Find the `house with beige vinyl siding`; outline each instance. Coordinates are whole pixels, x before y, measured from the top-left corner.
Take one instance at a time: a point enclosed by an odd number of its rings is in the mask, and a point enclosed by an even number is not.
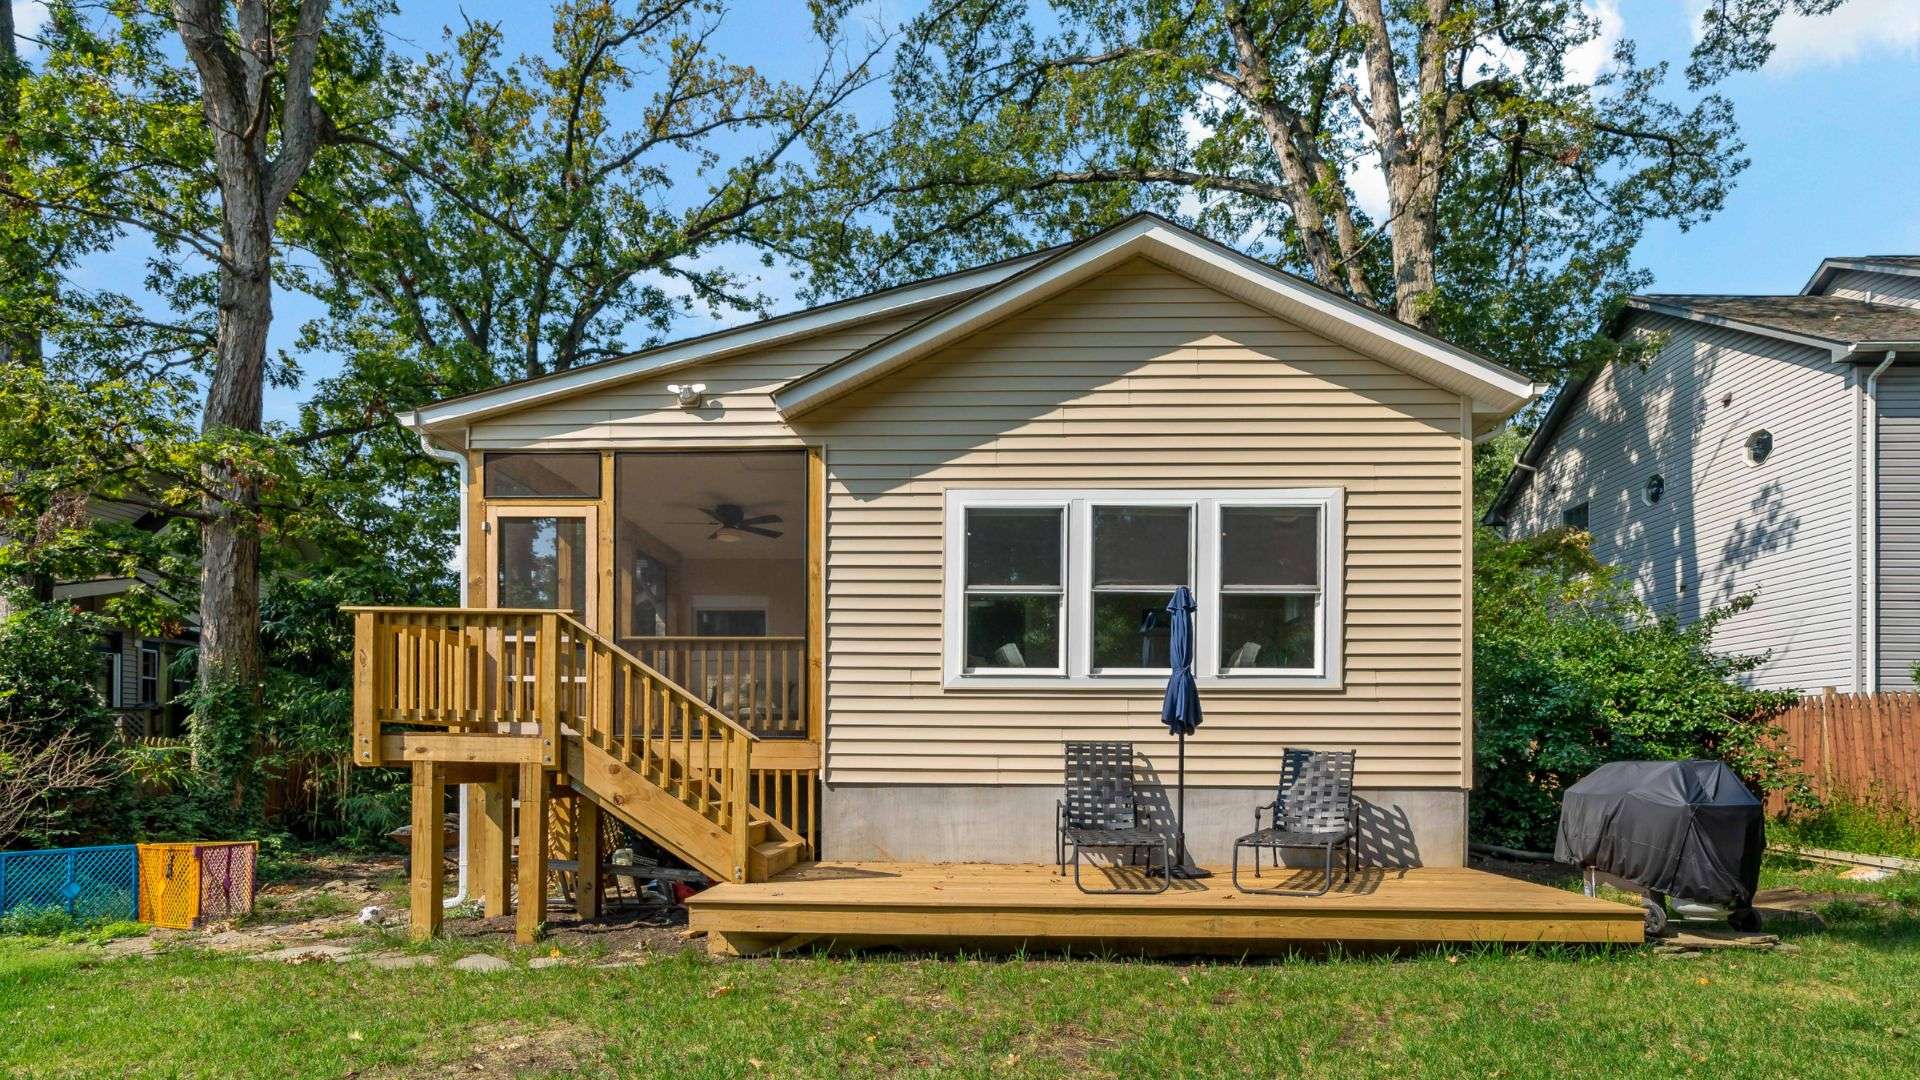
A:
[[[1471,776],[1470,489],[1472,446],[1535,394],[1520,375],[1147,214],[1067,246],[424,407],[403,421],[462,474],[466,499],[462,612],[359,610],[362,673],[355,746],[359,764],[448,761],[444,782],[470,782],[471,872],[497,882],[501,797],[487,738],[515,736],[520,790],[545,767],[606,811],[718,880],[758,880],[799,859],[1036,863],[1051,861],[1065,742],[1131,739],[1144,787],[1172,782],[1175,746],[1158,719],[1167,672],[1166,600],[1182,584],[1198,596],[1196,672],[1207,720],[1188,745],[1188,837],[1195,859],[1220,862],[1257,804],[1271,800],[1284,747],[1358,749],[1357,786],[1372,818],[1363,854],[1382,862],[1461,866]]]
[[[1689,622],[1744,595],[1753,606],[1720,624],[1715,643],[1725,651],[1767,654],[1752,680],[1762,687],[1865,692],[1912,689],[1911,667],[1920,657],[1920,256],[1827,258],[1797,295],[1656,295],[1631,297],[1612,332],[1653,346],[1644,363],[1617,364],[1563,386],[1486,517],[1516,536],[1570,524],[1590,530],[1596,556],[1623,569],[1653,607]]]

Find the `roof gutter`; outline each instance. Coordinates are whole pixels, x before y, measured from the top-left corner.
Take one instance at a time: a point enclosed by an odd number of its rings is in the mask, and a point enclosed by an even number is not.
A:
[[[1877,692],[1879,669],[1879,627],[1878,620],[1879,568],[1878,558],[1879,446],[1880,412],[1877,393],[1879,379],[1895,362],[1899,351],[1888,348],[1883,358],[1866,379],[1865,458],[1865,547],[1860,594],[1865,612],[1865,625],[1861,651],[1864,668],[1864,680],[1856,679],[1856,684],[1867,693]]]
[[[464,608],[468,606],[469,585],[467,572],[468,514],[465,499],[470,483],[470,459],[466,454],[435,444],[425,431],[419,431],[419,439],[423,452],[434,459],[455,465],[458,471],[458,491],[457,538],[453,561],[458,583],[460,604]],[[467,902],[469,888],[468,833],[468,798],[467,785],[463,784],[459,799],[458,820],[457,888],[454,895],[444,901],[444,907],[451,908]],[[399,419],[403,426],[414,428],[418,418],[417,411]]]

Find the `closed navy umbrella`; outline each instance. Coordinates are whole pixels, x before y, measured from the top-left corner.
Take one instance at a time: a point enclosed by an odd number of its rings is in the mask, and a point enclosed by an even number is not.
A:
[[[1176,828],[1179,838],[1179,855],[1174,875],[1191,878],[1211,876],[1208,871],[1188,866],[1184,832],[1184,804],[1185,740],[1202,723],[1202,709],[1193,672],[1194,654],[1194,614],[1196,605],[1189,587],[1177,587],[1167,607],[1170,619],[1169,659],[1171,671],[1163,702],[1162,721],[1179,738],[1178,793],[1176,812]]]

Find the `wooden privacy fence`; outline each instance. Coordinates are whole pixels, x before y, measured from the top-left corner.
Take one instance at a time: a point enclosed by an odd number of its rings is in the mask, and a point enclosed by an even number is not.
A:
[[[1842,694],[1830,691],[1807,697],[1772,720],[1783,730],[1784,749],[1802,761],[1802,769],[1818,796],[1870,797],[1895,803],[1914,813],[1920,813],[1920,693]],[[1779,796],[1770,798],[1770,810],[1784,809]]]

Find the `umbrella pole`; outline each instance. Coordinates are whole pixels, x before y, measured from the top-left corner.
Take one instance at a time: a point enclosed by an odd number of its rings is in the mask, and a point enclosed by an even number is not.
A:
[[[1185,752],[1186,734],[1182,731],[1178,737],[1178,772],[1176,810],[1177,853],[1174,865],[1170,872],[1170,876],[1185,879],[1194,879],[1210,877],[1212,873],[1201,868],[1189,866],[1184,828],[1185,782]]]

